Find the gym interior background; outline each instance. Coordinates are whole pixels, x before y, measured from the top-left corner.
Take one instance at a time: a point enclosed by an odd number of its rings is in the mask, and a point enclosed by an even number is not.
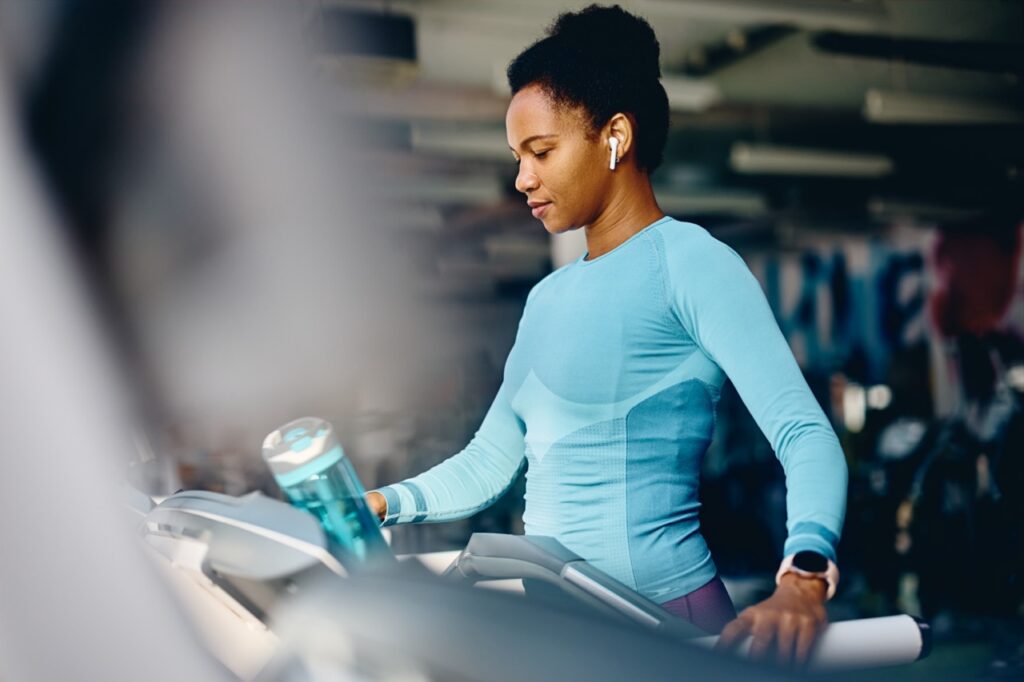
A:
[[[584,252],[580,231],[551,239],[513,188],[515,169],[504,135],[505,65],[562,11],[580,4],[534,0],[327,0],[279,3],[289,20],[238,35],[234,10],[153,2],[23,2],[0,4],[2,62],[25,142],[85,275],[135,401],[138,456],[125,463],[135,484],[156,495],[184,488],[280,495],[258,453],[263,437],[283,422],[309,412],[333,421],[367,488],[417,473],[462,449],[477,428],[499,384],[526,294],[543,276]],[[1024,217],[1024,4],[1009,0],[637,0],[620,4],[648,19],[659,37],[672,120],[664,165],[652,176],[660,205],[671,216],[702,225],[741,254],[760,281],[801,367],[842,442],[850,469],[849,509],[840,551],[841,589],[829,608],[834,619],[906,612],[930,619],[939,642],[935,655],[902,677],[952,671],[968,679],[1020,674],[1024,635],[1024,275],[1021,268],[1021,222]],[[702,484],[702,528],[740,606],[768,593],[784,537],[784,483],[778,462],[733,390],[725,390]],[[455,549],[475,531],[521,532],[522,481],[491,508],[464,522],[394,528],[393,546],[402,553]]]

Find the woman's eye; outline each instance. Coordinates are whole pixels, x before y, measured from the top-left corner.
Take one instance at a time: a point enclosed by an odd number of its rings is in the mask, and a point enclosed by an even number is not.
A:
[[[543,158],[547,155],[550,150],[545,150],[543,151],[537,152],[533,155],[537,158]]]

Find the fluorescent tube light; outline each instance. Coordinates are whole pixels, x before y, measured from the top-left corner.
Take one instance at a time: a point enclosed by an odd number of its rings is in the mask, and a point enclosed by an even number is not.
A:
[[[691,78],[680,76],[666,76],[660,80],[664,88],[672,111],[703,111],[716,104],[723,98],[717,85],[708,79]]]
[[[767,205],[764,196],[757,192],[742,190],[707,190],[683,192],[659,190],[655,190],[659,207],[667,214],[676,216],[697,215],[729,215],[750,217],[766,213]]]
[[[868,202],[867,207],[868,211],[875,219],[884,220],[916,219],[949,222],[964,220],[981,216],[984,212],[981,207],[973,207],[945,205],[888,197],[872,197]]]
[[[507,162],[510,166],[515,160],[508,146],[504,129],[496,127],[473,127],[463,126],[459,127],[422,124],[413,124],[411,131],[411,143],[414,150],[418,152],[450,157],[486,161],[496,161]]]
[[[1024,111],[1014,107],[992,102],[943,96],[871,89],[867,91],[865,98],[864,115],[869,121],[886,124],[914,123],[919,124],[1005,124],[1024,123]]]
[[[730,158],[732,169],[739,173],[754,174],[802,175],[857,177],[880,177],[890,174],[893,169],[892,160],[883,155],[816,149],[735,143],[732,147]]]
[[[474,204],[497,203],[503,198],[504,194],[501,181],[497,176],[476,174],[471,176],[426,176],[390,177],[376,189],[381,196],[389,200],[419,203],[426,205],[459,204]]]
[[[717,85],[709,79],[667,75],[660,79],[669,101],[670,110],[681,112],[696,112],[703,111],[721,101],[722,97],[721,92]],[[511,96],[506,76],[504,64],[494,64],[492,72],[492,89],[495,94],[505,97]]]

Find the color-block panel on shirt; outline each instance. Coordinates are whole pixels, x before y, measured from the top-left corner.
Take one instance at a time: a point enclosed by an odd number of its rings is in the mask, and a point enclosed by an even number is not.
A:
[[[717,392],[698,380],[692,379],[673,386],[636,405],[626,418],[627,459],[626,464],[626,501],[630,553],[637,585],[641,592],[655,600],[677,592],[682,584],[693,584],[687,577],[693,570],[706,569],[707,550],[698,530],[698,492],[702,459],[712,437],[715,423],[714,415]]]
[[[527,450],[529,465],[526,476],[526,511],[523,516],[526,534],[554,537],[572,551],[585,557],[598,568],[634,589],[635,585],[627,551],[627,538],[625,482],[626,469],[625,422],[622,418],[591,425],[570,434],[553,445],[542,460],[538,460]]]

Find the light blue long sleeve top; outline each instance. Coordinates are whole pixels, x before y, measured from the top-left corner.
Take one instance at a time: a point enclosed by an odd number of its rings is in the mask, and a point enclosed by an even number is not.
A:
[[[551,536],[610,575],[654,601],[665,602],[695,590],[713,579],[717,572],[700,530],[698,492],[701,464],[715,428],[717,402],[725,380],[730,379],[783,466],[787,485],[787,538],[784,555],[811,549],[833,560],[845,510],[847,470],[838,439],[808,387],[755,278],[738,255],[699,226],[666,217],[651,224],[608,253],[588,261],[585,256],[551,273],[530,292],[506,366],[502,385],[478,432],[464,450],[416,477],[379,489],[388,502],[384,524],[448,521],[469,516],[497,500],[526,463],[525,533]]]

